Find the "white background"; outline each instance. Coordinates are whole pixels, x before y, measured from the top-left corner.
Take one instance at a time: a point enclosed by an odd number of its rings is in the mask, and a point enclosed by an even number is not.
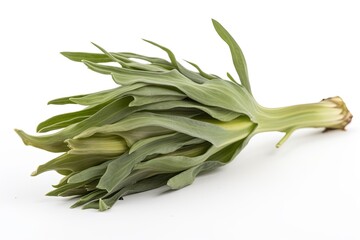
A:
[[[13,1],[0,2],[0,80],[1,86],[0,163],[1,193],[0,201],[1,239],[348,239],[360,239],[360,168],[359,145],[360,18],[358,1],[255,1],[88,1]],[[115,86],[110,77],[93,73],[80,64],[69,61],[57,53],[61,51],[96,51],[89,41],[96,42],[110,51],[130,51],[166,57],[163,52],[140,40],[146,38],[167,46],[177,54],[178,58],[193,61],[207,71],[224,77],[227,70],[234,74],[228,49],[212,28],[211,18],[215,18],[226,27],[240,44],[247,59],[253,91],[260,104],[270,107],[315,102],[327,97],[339,95],[345,100],[355,119],[346,132],[338,131],[322,134],[320,130],[304,130],[296,132],[279,150],[274,147],[282,134],[269,133],[256,136],[242,153],[229,165],[209,174],[199,177],[193,185],[175,192],[167,192],[165,188],[127,197],[105,213],[90,210],[68,209],[73,201],[61,198],[53,198],[43,196],[60,177],[54,173],[46,173],[34,179],[29,174],[40,164],[56,155],[24,146],[12,129],[19,128],[34,134],[36,124],[53,115],[74,109],[70,107],[46,106],[48,99],[106,89]]]

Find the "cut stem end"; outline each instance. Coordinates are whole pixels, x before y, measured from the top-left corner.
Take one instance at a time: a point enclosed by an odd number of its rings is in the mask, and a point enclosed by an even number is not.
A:
[[[336,96],[337,97],[326,98],[328,99],[323,99],[322,102],[331,102],[335,104],[336,106],[336,108],[338,108],[342,110],[341,112],[342,118],[340,122],[332,126],[328,127],[325,128],[324,132],[326,132],[332,130],[337,130],[337,129],[341,130],[345,130],[346,126],[352,121],[353,116],[348,109],[345,103],[340,97]]]

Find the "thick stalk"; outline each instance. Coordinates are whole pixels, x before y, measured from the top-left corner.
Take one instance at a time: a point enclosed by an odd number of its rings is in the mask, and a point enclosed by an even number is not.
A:
[[[301,128],[324,128],[327,130],[339,129],[344,130],[346,126],[350,123],[352,116],[342,99],[339,97],[331,97],[333,98],[324,99],[318,103],[296,105],[287,107],[277,108],[269,108],[259,107],[259,114],[257,117],[258,126],[255,131],[255,133],[274,131],[278,131],[286,133],[283,139],[278,143],[277,147],[279,147],[291,134],[294,130]]]

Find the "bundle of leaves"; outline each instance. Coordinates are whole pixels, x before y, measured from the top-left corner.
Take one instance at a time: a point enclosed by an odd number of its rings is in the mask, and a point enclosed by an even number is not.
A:
[[[227,31],[213,19],[215,30],[230,48],[234,65],[239,76],[239,83],[228,73],[229,80],[202,71],[196,64],[189,62],[197,71],[188,70],[176,60],[175,56],[169,49],[147,40],[167,53],[170,60],[126,52],[109,52],[95,45],[103,53],[64,52],[61,54],[74,61],[83,62],[88,68],[98,73],[110,75],[118,87],[111,89],[89,94],[66,97],[50,101],[49,104],[78,104],[84,106],[84,110],[57,115],[39,124],[37,130],[40,134],[57,129],[54,133],[37,136],[29,135],[20,130],[16,130],[25,144],[53,152],[62,152],[63,154],[37,168],[33,176],[53,169],[64,177],[47,196],[79,196],[78,200],[72,207],[96,208],[102,211],[110,208],[125,195],[146,191],[166,185],[172,189],[179,189],[192,183],[198,174],[227,164],[242,150],[252,136],[260,132],[271,131],[283,131],[285,136],[278,145],[284,142],[295,129],[306,127],[320,127],[328,129],[343,129],[351,121],[351,115],[342,100],[338,97],[327,99],[317,103],[273,109],[263,108],[253,98],[250,87],[245,59],[239,46]],[[119,66],[105,64],[110,62]]]

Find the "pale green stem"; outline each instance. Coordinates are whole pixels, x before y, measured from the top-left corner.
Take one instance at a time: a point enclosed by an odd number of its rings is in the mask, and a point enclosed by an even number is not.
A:
[[[300,128],[325,128],[325,130],[340,129],[344,130],[346,125],[352,120],[352,116],[341,98],[336,97],[325,99],[318,103],[304,104],[279,108],[269,108],[259,107],[258,111],[258,115],[256,118],[258,125],[254,133],[274,131],[278,131],[286,133],[277,145],[278,147],[287,140],[291,133]]]

